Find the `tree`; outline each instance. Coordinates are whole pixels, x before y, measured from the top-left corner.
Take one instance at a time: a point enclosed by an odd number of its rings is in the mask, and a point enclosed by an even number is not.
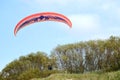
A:
[[[36,53],[32,53],[26,56],[21,56],[20,58],[15,60],[10,63],[3,69],[1,74],[2,78],[4,78],[6,80],[18,80],[18,76],[20,80],[21,79],[22,79],[24,75],[24,78],[26,78],[37,77],[35,75],[39,76],[38,75],[39,71],[38,73],[35,73],[36,69],[43,72],[44,70],[45,72],[48,68],[47,67],[48,62],[49,64],[49,59],[47,55],[43,52],[38,52],[35,54]],[[25,76],[26,75],[30,72],[32,72],[31,75],[31,77],[29,76]]]

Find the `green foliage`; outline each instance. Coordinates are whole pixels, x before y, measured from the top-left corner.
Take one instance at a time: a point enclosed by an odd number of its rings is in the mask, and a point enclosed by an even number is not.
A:
[[[0,74],[0,80],[4,80],[1,75],[1,71]]]
[[[92,40],[84,42],[81,42],[73,44],[69,44],[60,46],[60,45],[55,48],[52,52],[52,55],[54,55],[56,59],[56,63],[58,68],[66,71],[70,73],[80,73],[87,72],[98,71],[102,70],[105,71],[109,72],[107,71],[112,71],[119,70],[120,68],[120,38],[118,37],[111,36],[109,39],[105,40]]]
[[[41,78],[31,79],[34,80],[120,80],[120,76],[118,75],[120,75],[120,71],[118,71],[114,72],[102,73],[103,72],[100,73],[96,72],[98,73],[94,72],[79,74],[74,74],[76,73],[72,74],[62,74],[64,73],[60,74],[54,74],[46,78]]]
[[[29,80],[33,78],[40,78],[40,70],[36,68],[37,69],[30,69],[24,72],[19,75],[17,80]]]
[[[44,72],[45,73],[48,69],[48,65],[50,65],[52,63],[48,56],[46,54],[42,52],[38,52],[35,54],[36,53],[32,53],[26,56],[22,56],[17,60],[15,60],[10,63],[3,69],[1,74],[2,78],[4,78],[6,80],[26,80],[36,77],[42,77],[41,74],[42,76]],[[49,76],[47,75],[51,73],[46,74],[48,73],[44,74],[44,76]]]
[[[26,56],[22,56],[18,59],[15,60],[10,63],[4,68],[0,74],[0,80],[27,80],[32,78],[39,77],[41,78],[46,77],[57,72],[61,72],[62,71],[66,73],[78,73],[95,72],[93,71],[97,72],[101,71],[102,72],[108,72],[120,70],[120,38],[118,37],[111,36],[109,39],[103,40],[90,40],[88,41],[71,44],[64,45],[60,45],[58,46],[52,51],[50,56],[47,56],[47,54],[43,52],[32,53]],[[114,76],[115,80],[119,80],[119,76],[118,78],[119,73]],[[109,75],[105,74],[107,76],[106,79],[110,80],[110,79],[112,80]],[[48,70],[48,66],[52,67],[53,70]],[[91,77],[90,79],[92,79]]]
[[[59,71],[57,70],[45,70],[47,71],[40,72],[40,77],[43,78],[50,76],[52,74],[59,73]]]
[[[115,75],[113,80],[120,80],[120,72],[117,72],[116,75]]]

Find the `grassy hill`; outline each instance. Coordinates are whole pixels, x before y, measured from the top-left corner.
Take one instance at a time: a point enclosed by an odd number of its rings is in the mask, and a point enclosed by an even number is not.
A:
[[[68,74],[62,73],[64,74],[61,73],[57,74],[53,74],[46,78],[38,79],[31,79],[34,80],[120,80],[120,71],[115,71],[117,72],[102,73],[93,72],[91,73],[77,74]]]

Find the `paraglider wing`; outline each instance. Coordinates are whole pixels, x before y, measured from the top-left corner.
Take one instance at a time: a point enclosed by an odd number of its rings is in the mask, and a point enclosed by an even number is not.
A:
[[[19,30],[24,27],[28,25],[36,22],[49,21],[56,21],[61,22],[66,24],[70,27],[72,27],[72,24],[70,20],[65,16],[61,14],[52,12],[41,12],[43,13],[39,13],[31,15],[22,19],[16,26],[14,30],[14,35],[16,35]]]

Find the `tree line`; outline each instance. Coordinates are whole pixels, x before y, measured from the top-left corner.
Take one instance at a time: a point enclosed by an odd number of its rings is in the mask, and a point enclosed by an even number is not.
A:
[[[38,78],[38,77],[40,78],[48,76],[51,74],[57,72],[54,70],[49,70],[49,65],[51,68],[51,64],[52,65],[54,61],[51,60],[46,53],[42,52],[38,52],[36,53],[30,53],[30,54],[26,56],[22,56],[8,64],[2,71],[0,75],[0,79],[1,78],[0,80],[27,80],[34,78]]]
[[[59,69],[61,69],[70,73],[81,73],[95,71],[112,71],[119,70],[120,68],[120,38],[118,37],[111,36],[109,39],[105,40],[92,40],[84,42],[81,42],[73,44],[64,45],[60,45],[53,50],[52,54],[56,60],[56,64],[57,64]]]
[[[91,40],[83,42],[73,43],[74,44],[59,45],[54,49],[51,52],[50,56],[43,52],[31,53],[30,54],[26,56],[22,56],[8,64],[2,71],[0,74],[0,80],[28,80],[32,78],[43,77],[49,76],[51,74],[58,72],[77,73],[82,73],[96,71],[102,71],[106,72],[111,71],[115,71],[120,69],[120,37],[116,37],[112,36],[108,39],[104,40]]]

